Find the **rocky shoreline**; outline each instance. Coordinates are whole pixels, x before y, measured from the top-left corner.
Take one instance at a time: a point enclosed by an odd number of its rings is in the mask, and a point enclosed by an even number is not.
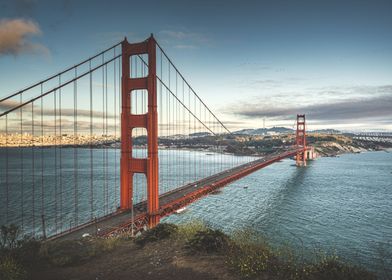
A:
[[[343,154],[354,153],[358,153],[376,151],[387,151],[392,148],[392,144],[383,143],[379,143],[360,141],[356,141],[350,144],[345,142],[345,144],[334,142],[330,142],[319,144],[315,144],[315,151],[322,157],[335,157]]]

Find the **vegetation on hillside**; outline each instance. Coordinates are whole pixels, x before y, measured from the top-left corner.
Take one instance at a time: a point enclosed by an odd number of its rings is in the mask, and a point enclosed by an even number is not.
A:
[[[115,259],[120,250],[132,252],[132,256],[126,264],[129,274],[137,273],[138,266],[149,265],[148,276],[158,272],[162,279],[180,279],[192,275],[192,271],[184,275],[182,270],[173,268],[173,254],[187,256],[195,266],[199,267],[198,263],[208,259],[208,264],[225,270],[232,279],[360,279],[376,279],[375,275],[362,268],[343,262],[335,255],[323,255],[315,257],[312,261],[305,261],[297,258],[292,250],[285,248],[273,248],[262,235],[247,229],[238,231],[229,236],[219,230],[211,228],[200,222],[192,222],[187,224],[175,225],[162,223],[155,228],[144,232],[136,238],[125,236],[114,237],[106,239],[100,238],[85,238],[80,240],[40,242],[29,238],[19,239],[17,227],[1,227],[0,272],[0,279],[4,280],[37,279],[49,279],[54,276],[59,279],[67,279],[60,273],[61,269],[67,269],[67,273],[78,275],[83,279],[89,279],[87,275],[79,275],[81,269],[86,270],[90,263],[100,258],[106,258]],[[116,279],[116,273],[123,273],[120,267],[116,267],[117,271],[112,271],[110,279]],[[91,265],[94,273],[98,273],[101,268],[96,265]],[[160,267],[168,265],[167,275],[163,273]],[[145,257],[151,258],[155,261],[146,264]],[[132,262],[137,263],[136,267],[132,268]]]

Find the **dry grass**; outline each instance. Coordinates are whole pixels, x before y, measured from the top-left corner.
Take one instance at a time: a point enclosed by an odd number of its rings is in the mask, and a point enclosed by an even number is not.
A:
[[[55,266],[66,266],[73,265],[78,263],[85,262],[94,257],[115,249],[122,241],[122,239],[116,238],[110,238],[106,239],[100,238],[87,238],[79,240],[55,241],[51,242],[43,243],[39,251],[39,257],[42,259]]]
[[[49,271],[50,276],[56,275],[60,269],[72,275],[79,274],[83,269],[91,275],[101,270],[102,265],[113,260],[118,267],[114,272],[123,276],[130,275],[136,271],[145,276],[146,270],[158,270],[166,276],[161,279],[177,279],[172,277],[173,273],[179,276],[184,272],[189,277],[195,269],[201,265],[207,269],[202,272],[203,277],[209,273],[216,275],[228,275],[234,279],[285,279],[324,280],[335,279],[372,280],[377,278],[372,274],[361,268],[343,262],[337,256],[320,254],[311,261],[305,261],[295,257],[295,252],[288,247],[273,248],[263,236],[249,229],[237,231],[229,236],[218,230],[212,229],[199,221],[195,221],[177,226],[169,224],[162,224],[155,228],[144,233],[136,239],[135,243],[144,246],[136,246],[129,239],[119,238],[86,238],[74,241],[38,242],[34,240],[25,240],[9,248],[1,248],[0,253],[0,280],[22,280],[27,278],[28,273],[33,272],[38,275],[45,269]],[[192,268],[179,267],[175,264],[193,264]],[[130,254],[132,258],[124,257]],[[111,270],[110,265],[105,270]],[[87,275],[82,279],[89,279]]]
[[[185,223],[179,225],[176,238],[183,241],[187,242],[195,236],[195,235],[198,231],[202,231],[207,229],[207,227],[202,221],[196,220],[195,220]]]

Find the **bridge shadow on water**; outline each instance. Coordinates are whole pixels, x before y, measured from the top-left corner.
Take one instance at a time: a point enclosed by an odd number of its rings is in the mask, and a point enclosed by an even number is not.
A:
[[[292,203],[294,198],[298,196],[302,192],[301,188],[312,164],[313,163],[309,162],[307,167],[297,167],[291,163],[290,168],[295,168],[296,170],[277,188],[271,194],[268,198],[267,205],[260,209],[255,208],[255,218],[250,224],[251,227],[255,229],[264,233],[271,232],[271,227],[275,224],[277,219],[281,216],[282,212],[286,211],[288,204]]]

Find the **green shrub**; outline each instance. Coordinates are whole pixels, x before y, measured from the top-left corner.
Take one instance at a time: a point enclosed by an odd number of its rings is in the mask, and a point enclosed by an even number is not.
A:
[[[42,245],[39,253],[41,258],[45,259],[46,261],[55,266],[65,266],[75,264],[83,260],[88,258],[90,254],[89,249],[85,241],[79,241],[67,240],[65,241],[58,241],[48,242]]]
[[[295,280],[299,279],[310,280],[328,280],[332,279],[341,280],[352,280],[356,279],[361,280],[373,280],[377,278],[371,273],[358,267],[347,264],[342,261],[335,255],[318,254],[314,261],[299,261],[295,256],[294,252],[288,247],[283,247],[280,249],[273,249],[262,235],[251,230],[246,229],[234,233],[231,238],[226,262],[230,268],[244,278],[252,278],[263,277],[277,279],[291,279]]]
[[[18,241],[18,243],[17,247],[10,251],[9,254],[10,254],[16,259],[24,266],[26,267],[30,267],[36,265],[39,261],[39,251],[42,243],[38,240],[29,237],[25,237],[24,239]]]
[[[227,263],[232,270],[238,272],[242,277],[249,278],[259,275],[263,272],[267,272],[272,273],[278,269],[278,255],[268,244],[263,237],[263,236],[249,229],[246,229],[233,233],[230,244],[227,256]]]
[[[196,232],[193,237],[189,239],[186,243],[186,248],[194,253],[212,253],[221,252],[227,248],[229,238],[220,230],[214,230],[207,228],[207,229]]]
[[[101,251],[105,252],[110,251],[117,247],[122,241],[122,239],[116,237],[112,237],[114,238],[101,239],[100,243],[99,241],[98,243],[100,247],[100,251]]]
[[[146,231],[145,231],[139,236],[135,239],[135,243],[139,245],[140,246],[144,246],[146,243],[161,240],[169,237],[177,233],[178,227],[177,225],[166,223],[160,223],[155,227]]]
[[[5,280],[21,280],[26,278],[26,272],[23,268],[13,257],[9,256],[5,256],[5,257],[0,258],[0,279]]]
[[[0,249],[12,249],[17,247],[18,243],[18,239],[20,235],[21,232],[19,227],[13,224],[9,225],[10,226],[2,225],[0,228]]]
[[[233,245],[230,249],[227,262],[231,268],[235,271],[239,272],[239,274],[245,277],[250,277],[258,275],[262,272],[272,270],[275,257],[270,251],[265,249],[263,245],[253,245],[237,246]]]
[[[207,230],[207,226],[201,221],[195,220],[190,222],[184,223],[179,225],[177,234],[177,238],[186,242],[193,238],[198,231],[203,231]]]
[[[378,278],[371,273],[361,268],[347,264],[339,260],[337,256],[327,256],[316,262],[307,266],[307,270],[309,272],[302,276],[305,279],[317,280],[315,279],[325,280],[333,279],[340,280],[374,280]]]
[[[68,266],[78,264],[86,261],[105,252],[109,251],[115,248],[121,241],[120,239],[114,238],[103,239],[99,238],[90,238],[92,239],[72,240],[56,241],[44,243],[41,247],[39,253],[40,258],[44,259],[51,264],[55,266]]]

